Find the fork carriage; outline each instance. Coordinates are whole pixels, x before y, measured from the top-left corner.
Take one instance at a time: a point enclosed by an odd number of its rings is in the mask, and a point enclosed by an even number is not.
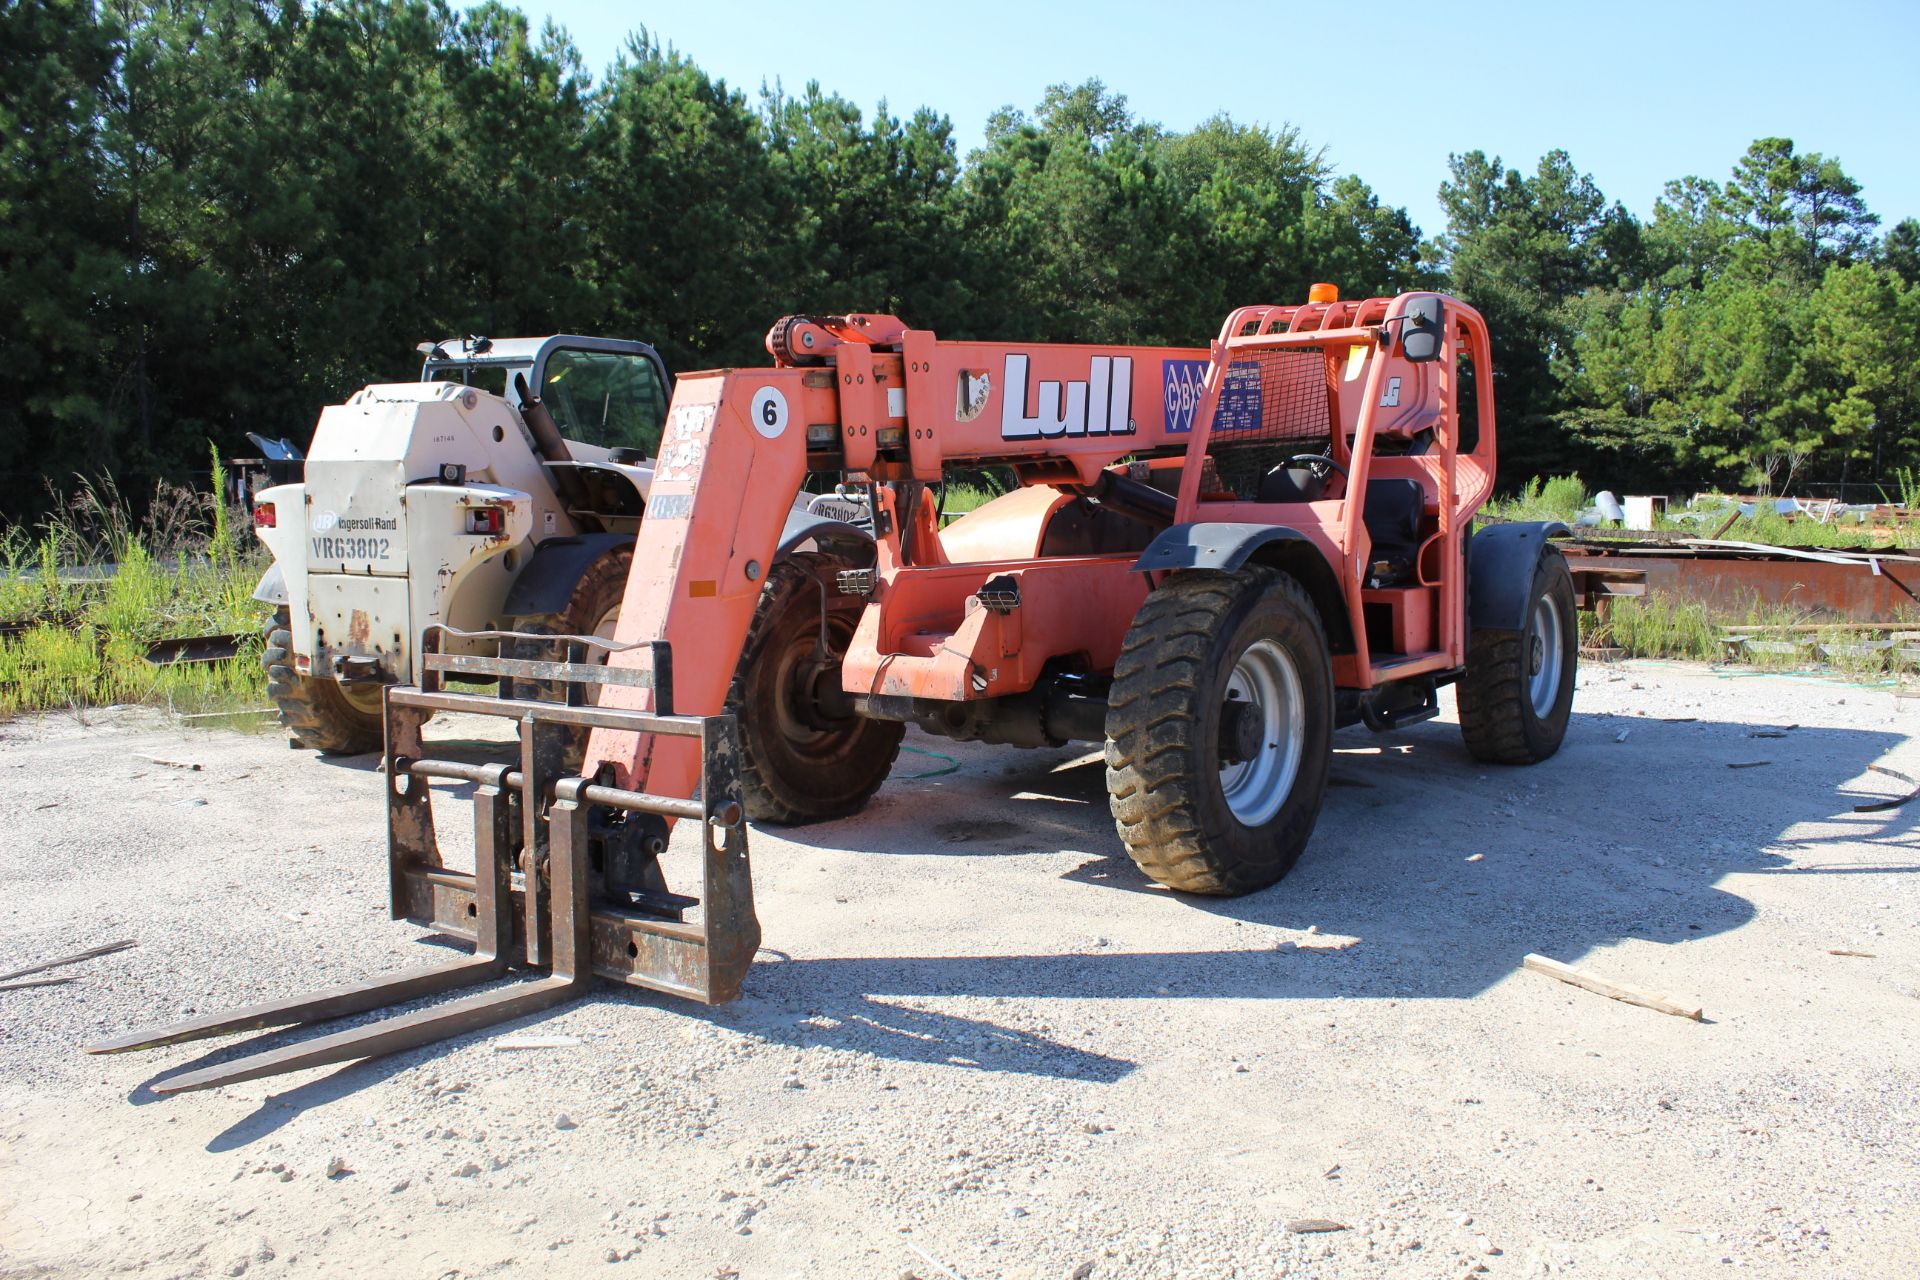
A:
[[[503,655],[425,654],[423,687],[390,687],[385,694],[384,767],[388,818],[391,915],[474,943],[472,956],[378,979],[152,1028],[89,1046],[93,1054],[132,1051],[243,1031],[313,1023],[364,1013],[501,978],[514,969],[547,970],[545,975],[173,1077],[153,1087],[167,1095],[410,1049],[540,1011],[582,993],[595,976],[712,1005],[736,998],[761,937],[754,908],[733,716],[673,714],[670,649],[653,641],[646,669],[588,663],[588,650],[629,648],[591,637],[455,632],[461,640],[498,640]],[[668,797],[623,788],[569,771],[570,744],[592,727],[697,740],[702,772],[695,798]],[[472,763],[429,757],[421,726],[435,711],[487,715],[518,721],[518,765]],[[435,778],[473,785],[475,872],[450,869],[441,855],[429,795]],[[699,823],[702,880],[698,897],[672,893],[659,866],[672,820]],[[587,691],[611,683],[651,689],[654,711],[591,706]],[[446,675],[498,678],[499,696],[437,689]],[[537,683],[559,701],[520,696],[523,682]],[[545,646],[558,659],[503,656]]]

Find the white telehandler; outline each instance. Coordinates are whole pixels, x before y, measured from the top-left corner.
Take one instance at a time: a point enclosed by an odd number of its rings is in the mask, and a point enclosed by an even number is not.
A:
[[[420,344],[425,360],[419,382],[371,385],[321,413],[299,482],[276,485],[253,494],[254,528],[275,559],[254,595],[274,606],[263,655],[271,697],[295,746],[342,754],[376,751],[382,742],[382,687],[417,682],[423,643],[445,652],[494,651],[429,627],[613,636],[672,387],[656,350],[642,342],[562,334],[541,338],[467,338]],[[807,510],[804,494],[782,539],[782,557],[801,550],[871,564],[871,532]]]

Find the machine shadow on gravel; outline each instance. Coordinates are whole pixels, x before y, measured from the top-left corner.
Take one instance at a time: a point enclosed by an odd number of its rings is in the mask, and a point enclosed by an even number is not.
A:
[[[1571,961],[1627,938],[1676,945],[1737,929],[1755,917],[1753,904],[1718,884],[1728,873],[1847,874],[1856,867],[1804,867],[1771,850],[1812,844],[1789,835],[1798,824],[1835,822],[1857,829],[1851,838],[1915,849],[1915,820],[1900,813],[1854,814],[1859,796],[1841,790],[1905,737],[1884,731],[1793,728],[1779,738],[1753,738],[1747,723],[1576,713],[1560,754],[1529,770],[1479,764],[1463,750],[1455,726],[1439,721],[1378,735],[1351,732],[1336,736],[1333,775],[1312,841],[1297,868],[1277,886],[1239,899],[1177,895],[1148,881],[1121,853],[1106,815],[1103,768],[1097,759],[1035,759],[1031,770],[976,770],[943,779],[937,804],[988,817],[987,838],[951,841],[927,796],[902,795],[883,817],[782,832],[789,841],[878,854],[993,855],[1053,848],[1090,856],[1063,878],[1091,887],[1160,897],[1163,910],[1200,912],[1258,926],[1360,940],[1348,950],[1275,950],[1270,935],[1254,934],[1245,950],[1157,951],[1104,950],[1071,954],[802,960],[779,977],[812,1006],[834,1013],[833,999],[935,995],[1083,998],[1470,998],[1512,974],[1529,951]],[[1086,901],[1086,931],[1125,931],[1092,895]],[[1082,831],[1085,842],[1037,840]]]

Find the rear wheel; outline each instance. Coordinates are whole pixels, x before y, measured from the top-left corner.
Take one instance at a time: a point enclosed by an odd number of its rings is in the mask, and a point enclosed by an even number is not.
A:
[[[382,703],[379,689],[371,685],[350,689],[333,680],[302,675],[294,667],[289,608],[280,606],[264,628],[266,642],[262,659],[266,671],[268,694],[295,746],[332,754],[359,754],[379,750],[382,745]]]
[[[1326,641],[1318,613],[1296,579],[1258,567],[1231,573],[1194,572],[1177,575],[1149,594],[1125,638],[1109,695],[1106,758],[1110,805],[1122,843],[1135,863],[1156,881],[1182,891],[1215,895],[1243,894],[1274,884],[1294,866],[1312,831],[1326,790],[1331,748],[1332,682]]]
[[[1462,734],[1472,755],[1485,762],[1521,765],[1542,761],[1556,753],[1568,728],[1574,691],[1578,641],[1571,574],[1559,550],[1547,549],[1537,563],[1527,603],[1525,629],[1520,632],[1475,631],[1470,639],[1466,669],[1457,687]]]
[[[845,557],[827,552],[800,552],[774,565],[760,596],[726,700],[726,710],[737,718],[741,747],[741,779],[746,815],[753,820],[781,824],[799,824],[847,816],[861,809],[885,780],[899,751],[905,725],[867,718],[854,713],[840,690],[840,663],[864,610],[861,599],[842,596],[833,588],[836,573],[856,566]],[[824,607],[827,649],[820,648]]]

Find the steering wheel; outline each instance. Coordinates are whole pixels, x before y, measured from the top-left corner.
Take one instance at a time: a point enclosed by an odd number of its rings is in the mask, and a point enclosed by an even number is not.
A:
[[[1343,478],[1350,478],[1346,467],[1328,455],[1303,453],[1290,456],[1285,461],[1285,465],[1289,467],[1299,465],[1307,467],[1324,480],[1329,472],[1337,471]]]

